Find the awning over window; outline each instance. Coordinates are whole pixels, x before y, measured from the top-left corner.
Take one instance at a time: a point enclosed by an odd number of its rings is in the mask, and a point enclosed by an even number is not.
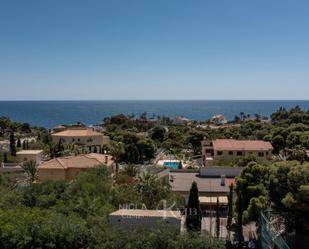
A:
[[[216,205],[217,203],[217,198],[216,196],[211,197],[207,197],[201,196],[203,197],[199,197],[200,204],[205,205]],[[219,204],[222,205],[226,205],[228,204],[228,200],[227,196],[220,196],[218,197],[219,199]]]

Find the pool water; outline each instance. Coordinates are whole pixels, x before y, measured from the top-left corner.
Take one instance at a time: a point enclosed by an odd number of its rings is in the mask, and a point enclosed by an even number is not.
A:
[[[178,169],[179,167],[179,162],[165,162],[164,161],[163,166],[174,169]]]

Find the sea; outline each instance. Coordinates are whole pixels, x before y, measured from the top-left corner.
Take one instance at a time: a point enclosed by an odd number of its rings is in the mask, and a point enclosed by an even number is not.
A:
[[[50,128],[60,124],[73,124],[79,122],[89,125],[102,123],[103,119],[112,115],[121,114],[139,116],[146,111],[148,117],[165,116],[173,118],[180,115],[194,120],[203,121],[207,120],[216,114],[222,114],[229,120],[233,120],[235,116],[243,112],[252,116],[256,114],[268,117],[272,113],[282,107],[289,109],[297,105],[306,110],[309,110],[309,100],[228,100],[120,100],[103,100],[101,101],[0,101],[0,116],[8,117],[13,121],[29,123],[34,126]]]

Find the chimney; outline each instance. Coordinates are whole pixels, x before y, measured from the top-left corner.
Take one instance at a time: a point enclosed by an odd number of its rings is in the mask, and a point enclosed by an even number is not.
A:
[[[221,186],[225,186],[225,175],[221,175]]]

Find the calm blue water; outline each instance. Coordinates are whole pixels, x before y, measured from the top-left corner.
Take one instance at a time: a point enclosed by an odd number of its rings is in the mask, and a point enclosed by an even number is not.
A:
[[[200,120],[206,120],[215,114],[224,114],[228,119],[232,119],[241,112],[248,113],[252,115],[256,113],[260,114],[264,116],[268,116],[275,111],[281,106],[288,108],[298,105],[305,109],[309,109],[309,101],[204,101],[199,101],[0,101],[0,116],[6,116],[15,121],[23,122],[27,122],[33,125],[41,126],[49,128],[62,123],[69,124],[71,123],[82,122],[89,125],[90,124],[100,123],[106,117],[117,114],[132,114],[139,115],[146,111],[150,117],[152,114],[173,117],[178,115],[182,115],[191,119]]]
[[[165,162],[164,161],[163,166],[174,169],[178,169],[179,165],[179,162]]]

